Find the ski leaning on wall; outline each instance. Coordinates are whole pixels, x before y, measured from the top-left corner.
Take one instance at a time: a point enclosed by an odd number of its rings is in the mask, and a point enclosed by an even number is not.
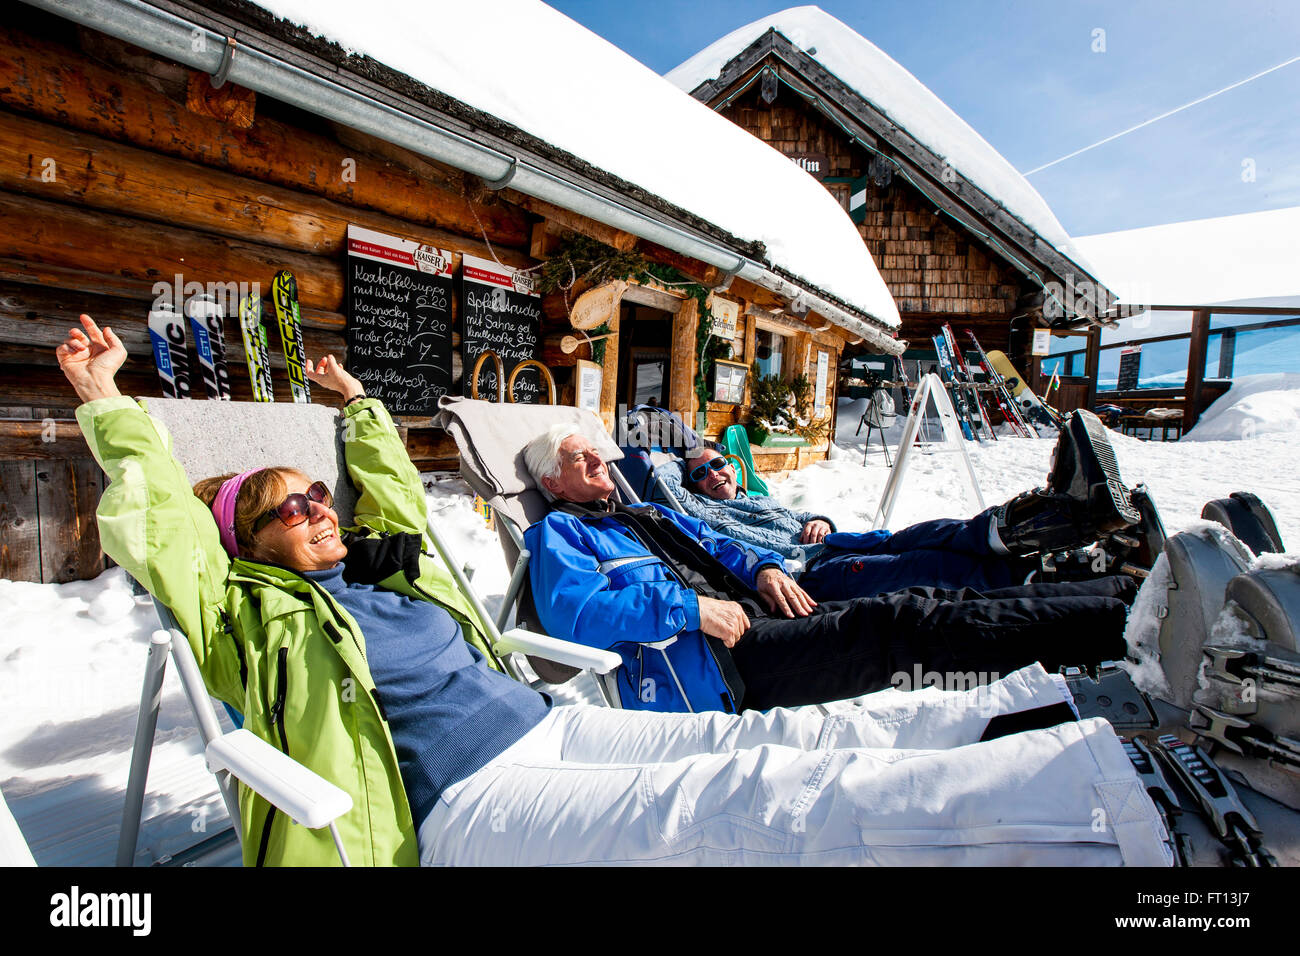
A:
[[[972,416],[972,426],[978,437],[981,428],[991,440],[996,441],[997,437],[994,432],[982,399],[966,364],[964,356],[957,346],[955,336],[949,323],[944,323],[941,330],[958,386],[967,394],[968,408]]]
[[[296,279],[289,270],[280,270],[272,280],[272,299],[283,348],[293,401],[297,403],[310,403],[310,387],[305,374],[305,352],[302,336]]]
[[[262,322],[261,295],[255,291],[245,296],[239,303],[239,323],[254,400],[260,402],[274,402],[267,332]]]
[[[199,368],[207,398],[227,401],[231,400],[231,385],[226,361],[223,328],[224,312],[214,295],[205,293],[192,296],[184,305],[194,339],[199,363]]]
[[[941,378],[950,395],[963,436],[968,440],[977,440],[971,416],[967,406],[965,396],[959,388],[955,379],[952,364],[947,353],[946,342],[941,334],[932,337],[941,373]]]
[[[170,304],[159,302],[148,316],[148,326],[155,364],[160,380],[163,394],[170,398],[190,398],[190,388],[186,342],[185,321]]]

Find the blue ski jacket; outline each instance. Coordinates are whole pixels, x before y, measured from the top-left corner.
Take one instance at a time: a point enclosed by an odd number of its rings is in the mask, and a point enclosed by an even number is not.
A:
[[[612,517],[596,514],[580,517],[557,510],[525,531],[524,542],[531,554],[530,582],[537,616],[549,635],[620,653],[623,663],[617,678],[623,708],[675,712],[722,709],[734,713],[740,705],[729,689],[715,653],[727,653],[701,633],[697,594],[684,584],[679,572],[660,559],[625,525]],[[714,531],[702,522],[654,504],[658,510],[752,588],[762,567],[784,568],[780,554],[742,543]],[[662,651],[644,646],[675,637],[677,641]],[[672,664],[680,689],[665,664],[665,654]]]

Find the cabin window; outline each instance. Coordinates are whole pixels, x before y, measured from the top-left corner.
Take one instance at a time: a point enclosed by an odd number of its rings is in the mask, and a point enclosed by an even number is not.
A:
[[[757,328],[755,338],[755,360],[759,376],[772,375],[782,377],[785,365],[786,336],[769,329]]]

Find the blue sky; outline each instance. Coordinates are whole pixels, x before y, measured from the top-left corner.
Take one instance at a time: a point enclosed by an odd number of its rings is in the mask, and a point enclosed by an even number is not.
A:
[[[870,40],[917,76],[1020,170],[1028,170],[1300,54],[1300,3],[1295,0],[1184,0],[1008,0],[984,2],[949,0],[824,0],[819,5]],[[1186,220],[1300,205],[1300,66],[1299,62],[1029,177],[1070,234],[1081,235]],[[791,5],[740,0],[550,0],[552,5],[662,74],[734,28]],[[1094,30],[1104,30],[1105,52],[1094,52]]]

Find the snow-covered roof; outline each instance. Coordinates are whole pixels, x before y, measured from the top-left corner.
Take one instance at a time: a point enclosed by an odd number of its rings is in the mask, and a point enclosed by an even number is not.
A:
[[[1189,221],[1080,237],[1075,240],[1096,266],[1096,276],[1129,304],[1277,306],[1300,307],[1300,206],[1282,209]]]
[[[725,65],[770,29],[776,30],[967,180],[1084,270],[1092,271],[1043,198],[999,152],[910,72],[853,29],[814,5],[787,9],[755,21],[724,36],[666,74],[666,78],[687,92],[718,76]]]
[[[770,264],[895,329],[900,324],[896,305],[849,217],[823,187],[781,155],[690,97],[616,47],[544,4],[527,0],[477,0],[473,3],[428,5],[420,0],[367,0],[361,7],[353,0],[256,0],[256,5],[352,52],[368,57],[454,99],[512,125],[634,185],[746,241],[764,243]]]

